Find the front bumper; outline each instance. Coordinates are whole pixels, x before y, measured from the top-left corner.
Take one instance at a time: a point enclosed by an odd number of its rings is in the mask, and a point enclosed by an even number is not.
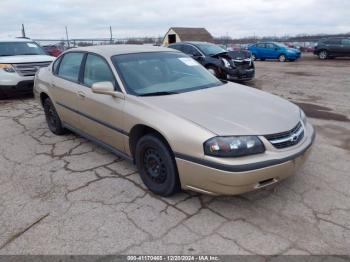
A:
[[[252,80],[255,76],[255,70],[254,68],[244,69],[234,68],[236,69],[230,69],[225,72],[227,80],[236,81],[245,81]]]
[[[176,161],[181,182],[182,188],[212,195],[235,195],[259,189],[283,180],[294,174],[307,158],[310,152],[315,136],[314,130],[311,125],[308,125],[308,135],[295,148],[291,150],[293,153],[287,155],[284,153],[283,157],[271,159],[261,162],[236,165],[226,165],[211,162],[211,164],[205,160],[196,161],[194,158],[187,158],[182,155],[176,155]]]
[[[15,85],[0,85],[0,97],[5,97],[13,95],[22,94],[29,94],[33,93],[33,87],[34,81],[32,80],[24,80],[26,81],[21,81],[19,82]]]

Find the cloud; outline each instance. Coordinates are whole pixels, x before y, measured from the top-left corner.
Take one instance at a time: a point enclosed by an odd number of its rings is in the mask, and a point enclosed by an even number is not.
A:
[[[109,26],[112,25],[114,36],[118,38],[142,36],[163,36],[169,27],[179,26],[205,27],[215,36],[229,35],[233,37],[276,35],[292,35],[304,33],[339,33],[350,32],[350,1],[335,0],[331,2],[324,0],[296,0],[292,1],[270,0],[231,1],[221,0],[178,0],[174,1],[156,0],[142,1],[138,0],[53,0],[0,0],[0,16],[2,20],[0,27],[0,37],[12,37],[20,35],[21,24],[25,23],[27,34],[33,38],[64,38],[65,34],[64,25],[68,26],[70,37],[79,38],[109,37]]]

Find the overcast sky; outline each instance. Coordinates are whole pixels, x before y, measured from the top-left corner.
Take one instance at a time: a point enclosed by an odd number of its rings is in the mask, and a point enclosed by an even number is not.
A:
[[[21,23],[25,24],[27,35],[32,38],[56,38],[60,39],[65,36],[64,25],[68,26],[70,38],[84,38],[109,37],[109,24],[113,29],[114,37],[119,38],[138,36],[163,36],[171,26],[198,27],[205,27],[215,36],[229,35],[235,37],[274,35],[278,36],[287,35],[295,35],[303,33],[343,33],[350,32],[350,0],[218,0],[0,0],[0,37],[14,37],[20,35]]]

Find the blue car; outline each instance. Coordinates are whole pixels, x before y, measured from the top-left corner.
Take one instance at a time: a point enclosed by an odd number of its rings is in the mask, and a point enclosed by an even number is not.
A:
[[[285,45],[281,43],[275,42],[261,42],[249,46],[248,49],[252,54],[253,59],[259,59],[263,61],[266,59],[277,59],[281,62],[292,61],[294,61],[301,57],[301,53],[298,49],[290,48]]]

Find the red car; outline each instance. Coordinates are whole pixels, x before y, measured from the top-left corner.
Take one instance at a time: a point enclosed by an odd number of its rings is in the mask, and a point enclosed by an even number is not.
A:
[[[60,48],[54,45],[47,45],[42,47],[46,53],[52,56],[57,57],[64,51]]]

